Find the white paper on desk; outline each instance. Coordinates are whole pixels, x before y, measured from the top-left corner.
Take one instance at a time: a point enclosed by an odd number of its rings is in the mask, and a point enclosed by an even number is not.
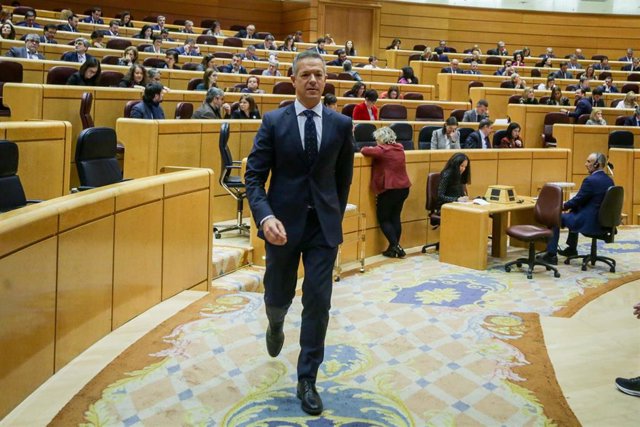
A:
[[[473,200],[473,203],[479,205],[483,206],[485,205],[489,205],[489,202],[480,198],[477,198]]]

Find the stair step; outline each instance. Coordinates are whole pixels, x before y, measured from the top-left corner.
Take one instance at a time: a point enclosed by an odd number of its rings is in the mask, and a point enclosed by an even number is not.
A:
[[[246,266],[230,273],[212,280],[211,290],[241,291],[246,292],[264,292],[263,279],[265,269],[263,267],[251,266]]]
[[[216,278],[224,275],[250,264],[252,259],[253,248],[251,247],[234,246],[226,245],[218,245],[214,243],[212,254],[213,278]]]

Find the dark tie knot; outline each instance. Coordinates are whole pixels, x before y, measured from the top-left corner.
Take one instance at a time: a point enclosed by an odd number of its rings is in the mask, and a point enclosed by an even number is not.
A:
[[[302,112],[307,118],[308,119],[313,119],[315,115],[315,112],[312,110],[306,110]]]

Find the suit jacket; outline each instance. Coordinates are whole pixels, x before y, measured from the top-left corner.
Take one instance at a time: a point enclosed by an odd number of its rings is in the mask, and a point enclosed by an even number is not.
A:
[[[450,140],[445,134],[444,129],[440,128],[432,133],[431,144],[431,150],[440,149],[461,149],[460,140],[460,135],[458,131],[452,134]]]
[[[625,117],[624,126],[640,126],[640,120],[638,120],[635,116],[635,115]]]
[[[144,50],[144,52],[151,53],[157,53],[154,48],[154,46],[147,46]],[[159,53],[162,54],[166,53],[165,52],[165,50],[161,48]]]
[[[245,29],[238,31],[234,36],[234,37],[243,38],[248,38],[253,39],[257,38],[255,32],[254,34],[250,36],[248,35],[246,30]]]
[[[151,103],[147,104],[146,102],[142,101],[137,104],[132,108],[131,113],[131,118],[146,119],[166,119],[163,111],[159,104],[158,105]]]
[[[464,113],[462,121],[465,122],[478,122],[486,118],[486,115],[482,115],[478,116],[477,110],[473,109],[469,110]]]
[[[322,136],[317,158],[313,165],[309,165],[300,137],[295,103],[266,113],[254,140],[253,148],[248,157],[245,179],[246,190],[253,217],[258,225],[269,215],[273,215],[283,223],[287,234],[287,246],[297,247],[304,233],[306,215],[301,215],[312,202],[316,211],[322,232],[328,244],[334,248],[342,242],[342,219],[346,206],[353,173],[353,143],[352,122],[350,118],[325,107],[322,114]],[[264,186],[271,173],[268,193]],[[262,229],[257,234],[264,239]]]
[[[481,75],[482,73],[478,70],[468,70],[464,72],[464,74]]]
[[[371,182],[370,186],[372,190],[376,195],[391,189],[402,189],[411,187],[411,183],[406,170],[406,162],[403,144],[395,143],[393,144],[387,144],[377,145],[373,147],[363,147],[360,151],[362,155],[373,158]]]
[[[76,51],[72,51],[74,52],[67,52],[62,55],[61,59],[62,61],[73,62],[79,62],[78,57],[78,55]],[[93,57],[92,56],[92,55],[85,53],[85,61]]]
[[[583,96],[578,102],[574,111],[569,113],[568,115],[577,119],[580,115],[585,114],[590,114],[592,110],[592,105],[588,98],[584,97]]]
[[[625,56],[622,57],[618,59],[618,61],[623,62],[632,62],[633,58],[633,57],[630,58],[625,55]]]
[[[559,70],[555,72],[554,71],[553,76],[557,79],[571,79],[573,78],[573,74],[572,73],[568,71],[563,73],[561,70]]]
[[[605,93],[619,93],[619,91],[617,87],[613,86],[609,87],[607,91],[607,85],[603,85],[599,88]]]
[[[223,118],[219,109],[215,108],[208,103],[205,102],[193,113],[192,118],[195,119],[221,119]],[[224,118],[228,118],[227,114]]]
[[[232,64],[228,64],[226,65],[221,67],[220,70],[221,72],[228,73],[234,73]],[[248,73],[245,67],[241,66],[237,74],[248,74]]]
[[[609,65],[603,65],[599,63],[593,65],[594,70],[611,70],[611,66]]]
[[[598,212],[606,192],[609,187],[614,185],[613,180],[603,171],[596,171],[584,179],[578,193],[571,199],[564,203],[564,209],[568,209],[572,212],[562,214],[563,224],[572,231],[587,234],[598,234],[602,232],[598,220]]]
[[[484,135],[482,135],[480,131],[474,131],[468,136],[464,144],[463,148],[476,149],[483,149],[483,141]],[[491,142],[489,137],[485,137],[487,138],[487,147],[492,148]]]
[[[310,48],[307,50],[314,51],[319,54],[327,54],[326,50],[322,49],[320,49],[316,46]]]
[[[46,39],[46,37],[42,36],[40,36],[40,43],[43,44],[58,44],[58,42],[54,39],[48,40],[50,39]]]
[[[28,27],[27,22],[25,21],[23,21],[16,24],[14,25],[17,26],[24,27]],[[35,28],[39,29],[43,28],[40,24],[36,23],[32,23],[34,24],[30,27],[28,28]]]
[[[6,56],[10,57],[23,58],[27,58],[27,51],[26,47],[11,47],[8,52],[7,50]],[[37,55],[38,59],[44,59],[43,55],[39,53],[35,54]]]
[[[94,22],[91,16],[86,16],[86,17],[81,19],[80,22],[93,24],[97,24],[104,25],[104,20],[100,18],[96,21]]]
[[[356,105],[353,110],[352,119],[355,120],[372,120],[369,115],[365,101],[361,103]],[[378,109],[375,105],[371,108],[374,116],[373,120],[378,120]]]
[[[446,68],[442,68],[441,71],[443,73],[454,73],[453,69],[450,67],[444,67]],[[454,72],[457,74],[465,74],[465,71],[459,68]]]
[[[633,67],[633,64],[629,64],[624,66],[620,69],[623,71],[633,71],[640,72],[640,67]]]
[[[78,29],[76,28],[71,27],[69,24],[62,24],[57,26],[58,30],[62,31],[73,32],[78,32]]]

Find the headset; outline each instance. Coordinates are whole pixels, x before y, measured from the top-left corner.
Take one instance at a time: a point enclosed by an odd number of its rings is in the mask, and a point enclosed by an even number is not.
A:
[[[606,156],[602,153],[595,153],[596,157],[596,161],[593,164],[594,171],[595,170],[600,169],[601,166],[606,167],[608,170],[611,176],[613,176],[613,164],[607,161],[607,160]]]

